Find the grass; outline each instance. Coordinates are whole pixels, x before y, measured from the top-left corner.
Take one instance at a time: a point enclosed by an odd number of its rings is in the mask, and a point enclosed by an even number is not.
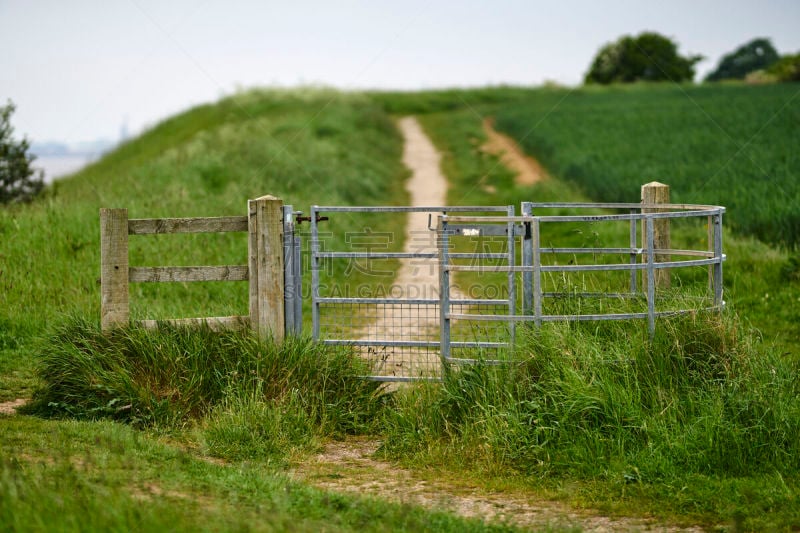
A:
[[[345,349],[319,346],[304,338],[292,338],[279,345],[258,339],[248,332],[216,333],[206,328],[194,329],[165,327],[151,331],[133,327],[104,334],[95,326],[80,320],[63,326],[50,340],[41,356],[40,377],[48,385],[37,392],[26,411],[48,417],[90,419],[106,418],[144,428],[179,431],[201,420],[207,421],[204,437],[209,453],[217,457],[236,460],[285,456],[292,447],[312,449],[319,440],[366,432],[384,400],[378,393],[378,384],[358,379],[369,370]]]
[[[105,336],[94,326],[76,321],[52,338],[42,360],[42,386],[26,411],[48,417],[125,422],[182,444],[204,457],[219,457],[236,465],[257,464],[273,474],[314,452],[323,441],[350,435],[371,435],[384,441],[380,454],[409,467],[470,479],[483,487],[506,486],[518,491],[542,493],[616,514],[648,514],[670,522],[717,525],[737,518],[745,529],[786,528],[798,522],[796,493],[800,485],[800,383],[797,362],[764,345],[735,318],[700,314],[661,321],[653,342],[636,323],[557,323],[520,331],[520,344],[512,363],[502,367],[479,365],[454,368],[440,384],[422,384],[390,394],[381,394],[376,383],[360,380],[363,362],[342,350],[327,351],[299,339],[278,347],[243,333],[165,328],[156,332],[131,329]],[[12,431],[3,446],[28,438]]]
[[[475,478],[502,480],[516,487],[536,487],[584,504],[624,513],[645,512],[667,519],[692,520],[712,526],[740,516],[746,529],[784,528],[797,523],[798,451],[800,436],[797,365],[756,344],[734,323],[720,323],[716,316],[675,319],[663,325],[652,345],[631,324],[552,324],[530,334],[520,348],[517,364],[500,367],[475,365],[454,371],[442,385],[402,393],[394,410],[388,412],[384,454],[416,468],[468,469]]]
[[[15,267],[0,274],[5,306],[0,306],[0,400],[36,393],[28,414],[2,420],[0,479],[0,529],[126,529],[388,530],[504,530],[415,507],[326,493],[286,480],[284,469],[316,452],[325,441],[356,435],[382,439],[382,456],[441,478],[456,477],[480,486],[551,497],[611,514],[655,516],[664,522],[755,530],[787,530],[798,525],[800,414],[798,358],[785,353],[797,345],[793,306],[777,309],[773,301],[792,303],[797,296],[790,255],[727,230],[726,299],[743,318],[696,315],[660,322],[652,343],[642,323],[550,324],[537,331],[522,329],[514,363],[500,368],[479,364],[448,372],[442,384],[422,384],[390,394],[359,378],[362,362],[344,350],[317,346],[301,338],[280,346],[244,334],[165,328],[153,333],[130,327],[104,337],[98,330],[97,207],[128,206],[133,217],[241,214],[247,198],[272,192],[296,203],[403,204],[400,140],[386,112],[427,111],[423,124],[444,153],[444,169],[451,180],[449,203],[505,205],[527,200],[580,200],[586,197],[560,177],[532,187],[515,187],[511,174],[482,150],[481,114],[506,112],[532,105],[530,98],[562,98],[565,92],[500,89],[409,96],[267,91],[244,93],[172,118],[57,187],[36,203],[0,212],[3,260]],[[135,316],[238,313],[247,304],[244,285],[177,285],[169,288],[136,286],[132,294]],[[246,244],[229,235],[179,239],[170,237],[133,242],[133,264],[243,263]],[[615,242],[626,231],[596,226],[551,234],[568,242]],[[332,242],[343,248],[346,229],[366,219],[331,218]],[[388,216],[374,223],[374,231],[391,231],[399,221]],[[363,275],[350,281],[377,285],[385,279]],[[695,228],[676,228],[676,240],[688,239]],[[330,273],[341,280],[347,265],[338,265]],[[567,280],[567,288],[597,280]],[[764,329],[764,341],[748,322]]]
[[[511,531],[508,527],[486,525],[476,520],[464,520],[442,512],[432,512],[410,505],[389,504],[373,498],[340,495],[317,490],[289,480],[285,476],[258,463],[219,464],[201,459],[186,451],[160,442],[128,426],[114,422],[52,421],[19,416],[2,420],[5,435],[1,443],[0,478],[0,526],[4,531],[187,531],[208,530],[231,531],[352,531],[421,530],[429,528],[445,531]]]

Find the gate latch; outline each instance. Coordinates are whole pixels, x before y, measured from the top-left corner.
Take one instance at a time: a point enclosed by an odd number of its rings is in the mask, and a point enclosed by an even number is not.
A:
[[[303,221],[310,222],[312,220],[311,216],[305,216],[297,215],[296,218],[296,223],[300,225]],[[316,215],[316,222],[324,221],[328,221],[330,217]]]

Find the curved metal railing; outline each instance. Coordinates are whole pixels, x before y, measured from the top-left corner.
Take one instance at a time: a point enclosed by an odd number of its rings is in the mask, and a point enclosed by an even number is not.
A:
[[[722,216],[726,209],[720,206],[682,204],[523,202],[521,216],[461,216],[443,215],[438,217],[441,324],[441,352],[444,359],[468,360],[453,357],[451,332],[454,321],[487,322],[505,322],[513,344],[514,325],[521,322],[588,321],[646,319],[650,333],[654,334],[657,317],[709,310],[722,310],[724,306],[722,275],[722,265],[726,258],[722,246]],[[522,314],[453,313],[449,307],[452,272],[475,273],[503,272],[510,276],[521,275]],[[504,231],[509,235],[520,236],[522,243],[521,264],[459,264],[449,250],[459,236],[499,235]],[[627,224],[627,246],[555,246],[549,241],[543,246],[543,228],[575,224]],[[601,276],[611,272],[630,272],[626,286],[614,289],[600,282],[600,290],[573,289],[569,291],[546,290],[546,276],[563,275]],[[545,307],[546,300],[593,299],[639,302],[641,309],[632,304],[621,310],[610,306],[594,306],[589,314],[579,309],[556,312]],[[670,290],[670,272],[705,266],[708,270],[708,287],[702,295],[693,294],[683,283]],[[681,240],[687,242],[684,246],[672,248],[669,226],[683,225],[685,220],[690,222],[681,228]],[[697,235],[700,225],[691,220],[705,222],[706,234]],[[607,257],[624,256],[625,260],[608,262]],[[568,214],[541,214],[553,210],[568,211]],[[558,261],[563,256],[572,257],[568,262]],[[487,343],[475,341],[476,349]],[[458,342],[459,349],[465,347],[464,340]],[[583,209],[594,212],[581,215]]]

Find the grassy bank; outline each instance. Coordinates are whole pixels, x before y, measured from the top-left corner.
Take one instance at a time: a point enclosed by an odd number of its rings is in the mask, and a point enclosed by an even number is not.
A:
[[[366,364],[342,348],[316,346],[308,340],[291,339],[280,345],[259,340],[246,333],[234,332],[215,333],[207,328],[193,330],[167,327],[152,331],[136,328],[121,329],[105,335],[93,324],[77,321],[62,327],[41,354],[41,377],[47,385],[36,393],[26,412],[47,417],[89,419],[107,418],[139,427],[177,433],[204,420],[204,440],[211,455],[226,459],[280,459],[294,450],[314,450],[321,439],[367,432],[384,399],[377,394],[378,384],[357,378],[367,372]]]
[[[651,514],[667,520],[717,526],[737,520],[747,529],[759,530],[788,527],[799,522],[796,493],[800,483],[797,443],[800,438],[800,406],[797,367],[781,358],[779,353],[756,344],[736,324],[720,323],[716,317],[697,317],[664,323],[652,345],[638,329],[626,324],[597,325],[548,325],[522,341],[517,364],[502,367],[474,366],[456,372],[440,386],[404,392],[388,415],[384,453],[416,468],[441,468],[452,473],[465,471],[482,483],[546,492],[569,501],[624,514]]]
[[[456,368],[439,384],[423,384],[382,395],[376,383],[360,380],[363,362],[343,350],[323,349],[300,339],[278,347],[241,333],[216,334],[206,330],[165,329],[155,333],[129,328],[104,337],[95,326],[76,322],[52,338],[41,362],[44,385],[25,412],[47,417],[125,422],[145,430],[142,439],[169,438],[202,459],[219,458],[236,465],[260,464],[262,476],[275,475],[290,464],[304,460],[325,441],[350,435],[368,435],[382,440],[381,456],[441,478],[467,479],[483,488],[558,499],[620,515],[653,516],[663,521],[712,526],[737,522],[746,529],[787,528],[799,522],[796,492],[800,486],[800,383],[797,364],[762,343],[734,318],[703,314],[661,321],[653,342],[637,323],[549,324],[538,330],[521,330],[514,362],[502,367],[479,365]],[[12,431],[2,444],[19,460],[19,444],[31,438]]]
[[[390,393],[355,377],[363,373],[362,362],[345,350],[321,347],[297,338],[279,347],[243,334],[166,328],[154,333],[130,327],[105,336],[98,331],[97,208],[125,205],[134,217],[242,214],[247,199],[271,192],[304,209],[308,204],[403,204],[400,140],[386,111],[428,110],[423,124],[443,153],[451,204],[517,204],[524,200],[584,200],[586,195],[559,177],[529,188],[514,185],[511,173],[482,150],[481,115],[508,112],[535,98],[564,98],[568,92],[491,89],[478,91],[369,96],[319,92],[251,92],[174,117],[74,177],[58,184],[40,202],[0,212],[3,254],[15,268],[0,275],[7,304],[0,311],[0,400],[36,393],[24,416],[1,418],[0,529],[81,529],[87,512],[97,529],[178,529],[491,530],[491,526],[413,507],[321,492],[285,479],[284,469],[305,460],[325,442],[356,435],[382,440],[381,456],[442,479],[468,480],[484,490],[502,489],[526,499],[548,497],[615,515],[654,516],[665,522],[761,530],[793,528],[799,524],[800,391],[798,357],[786,355],[796,344],[792,305],[778,311],[770,299],[796,298],[795,285],[781,286],[789,255],[727,230],[726,292],[731,309],[724,318],[701,314],[660,321],[652,343],[643,323],[551,324],[536,330],[521,328],[514,363],[501,367],[474,365],[447,374],[442,384],[422,384]],[[242,313],[246,304],[246,284],[198,284],[167,287],[134,286],[134,316]],[[167,238],[131,243],[134,264],[245,263],[246,242],[235,237]],[[592,228],[555,235],[577,245],[620,237],[614,231]],[[399,217],[381,217],[373,231],[391,231],[401,226]],[[326,229],[343,230],[364,221],[334,217]],[[349,272],[351,282],[377,284],[386,279],[357,272]],[[766,332],[766,341],[748,325],[752,321]],[[330,272],[342,280],[346,264]]]
[[[98,331],[99,207],[128,207],[131,218],[244,215],[247,199],[270,193],[306,211],[310,204],[406,204],[400,138],[387,114],[364,96],[315,90],[249,92],[196,108],[168,120],[70,178],[55,183],[37,202],[0,209],[0,401],[37,394],[28,416],[0,417],[0,529],[13,531],[170,530],[352,531],[419,530],[429,527],[453,531],[505,530],[408,505],[392,505],[375,499],[340,496],[291,482],[281,473],[289,458],[317,450],[322,441],[368,430],[382,401],[372,385],[354,379],[359,364],[343,351],[322,350],[302,340],[279,348],[244,336],[168,330],[153,334],[134,329],[103,338]],[[246,312],[247,284],[199,283],[131,287],[133,317],[199,316]],[[131,264],[143,265],[245,264],[247,247],[244,235],[132,237]],[[362,221],[340,217],[325,227],[343,234],[325,237],[344,245],[344,230]],[[402,226],[402,219],[390,215],[369,223],[376,232]],[[350,278],[354,283],[378,284],[384,279],[353,272]],[[340,276],[346,265],[338,265],[331,274]],[[389,244],[402,248],[402,237]]]
[[[4,207],[0,212],[2,268],[0,274],[0,400],[29,394],[33,339],[61,323],[68,314],[96,321],[99,316],[99,207],[127,207],[131,218],[245,215],[248,199],[271,193],[305,212],[311,204],[407,204],[403,183],[406,172],[400,161],[401,139],[385,111],[365,97],[322,90],[252,91],[196,108],[168,120],[122,146],[74,176],[54,183],[39,200],[29,205]],[[247,283],[209,283],[131,284],[131,310],[133,318],[161,318],[247,314]],[[247,234],[229,234],[143,236],[130,238],[131,265],[202,265],[247,263]],[[336,217],[324,225],[327,241],[343,246],[345,230],[362,222],[355,217]],[[365,222],[375,231],[388,231],[402,225],[402,217],[389,215]],[[361,275],[357,270],[350,276],[353,283],[379,283],[389,278]],[[334,264],[332,275],[341,275],[347,264]],[[402,248],[402,232],[388,245]]]

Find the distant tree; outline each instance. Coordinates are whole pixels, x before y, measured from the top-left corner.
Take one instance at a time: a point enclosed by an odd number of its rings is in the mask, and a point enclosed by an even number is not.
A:
[[[586,83],[608,84],[621,82],[626,83],[638,81],[689,81],[693,79],[695,72],[694,66],[703,56],[682,57],[678,53],[676,44],[668,38],[654,32],[646,32],[636,36],[623,36],[615,42],[603,46],[596,55],[585,78]]]
[[[41,191],[43,187],[43,171],[32,168],[31,164],[36,157],[32,154],[28,154],[29,142],[24,138],[20,141],[15,141],[12,136],[13,132],[10,119],[15,109],[14,104],[9,100],[6,106],[0,107],[0,204],[15,202],[28,201]]]
[[[767,68],[779,60],[779,55],[768,38],[757,38],[741,46],[734,51],[724,56],[715,70],[706,76],[705,81],[716,81],[732,79],[745,79],[749,73]]]
[[[800,81],[800,53],[792,55],[787,55],[783,56],[776,62],[766,69],[767,74],[774,76],[779,81],[783,82]]]

